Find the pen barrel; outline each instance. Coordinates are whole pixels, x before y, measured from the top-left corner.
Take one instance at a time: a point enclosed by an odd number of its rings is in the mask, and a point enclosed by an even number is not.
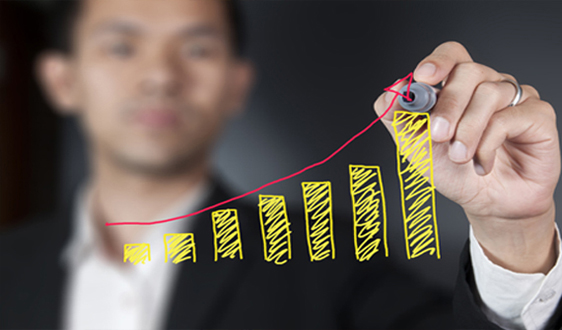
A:
[[[409,95],[407,95],[408,89],[408,84],[400,89],[400,94],[406,95],[411,98],[411,102],[402,96],[398,97],[399,102],[403,109],[412,112],[427,112],[431,110],[436,103],[437,93],[435,88],[427,84],[420,82],[415,82],[410,85]]]

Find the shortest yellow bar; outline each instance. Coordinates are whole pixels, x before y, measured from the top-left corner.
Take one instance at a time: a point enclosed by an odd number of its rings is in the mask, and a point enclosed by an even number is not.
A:
[[[194,234],[192,233],[172,233],[168,234],[164,234],[165,259],[166,264],[170,258],[174,264],[187,260],[191,259],[195,264],[196,260],[196,254]]]
[[[123,262],[127,262],[128,260],[135,265],[141,262],[144,264],[146,260],[150,261],[150,244],[146,243],[136,243],[132,244],[124,244],[124,257]]]

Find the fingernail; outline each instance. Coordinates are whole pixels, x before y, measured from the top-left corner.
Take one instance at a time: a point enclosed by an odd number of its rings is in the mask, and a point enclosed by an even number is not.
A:
[[[393,97],[394,93],[390,92],[386,92],[385,99],[385,100],[388,105],[391,101]]]
[[[478,175],[483,176],[485,175],[485,171],[481,165],[475,162],[474,165],[474,167],[475,171]]]
[[[427,77],[431,77],[435,72],[436,71],[436,67],[434,64],[430,63],[426,63],[424,64],[416,70],[417,77],[418,76]]]
[[[431,121],[431,129],[432,139],[435,140],[445,140],[448,135],[450,125],[448,121],[445,119],[441,117],[437,117]]]
[[[467,149],[465,145],[461,142],[460,141],[456,141],[450,146],[449,151],[449,157],[452,161],[459,162],[463,161],[466,159],[467,153]]]

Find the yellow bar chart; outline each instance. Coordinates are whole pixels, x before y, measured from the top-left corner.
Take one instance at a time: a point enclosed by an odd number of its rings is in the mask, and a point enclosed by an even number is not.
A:
[[[436,215],[432,144],[429,113],[422,112],[394,111],[392,124],[396,146],[397,172],[400,189],[400,200],[407,259],[417,258],[423,255],[435,256],[439,259],[441,255]],[[355,258],[360,262],[370,261],[373,256],[384,249],[384,255],[389,256],[387,233],[387,208],[380,166],[373,165],[350,165],[348,169],[353,218],[353,235]],[[330,181],[301,181],[305,217],[303,225],[305,229],[306,241],[311,262],[335,258],[332,189]],[[262,238],[264,260],[281,266],[292,259],[291,225],[284,195],[259,195],[258,210]],[[353,141],[366,132],[389,111],[400,93],[391,88],[406,80],[412,85],[413,72],[383,90],[396,94],[385,113],[354,135],[327,157],[300,170],[246,192],[182,216],[148,222],[131,221],[106,223],[106,226],[129,225],[154,225],[195,216],[248,196],[274,184],[287,180],[326,163]],[[214,210],[211,214],[214,250],[214,259],[243,259],[241,232],[237,209],[233,208]],[[164,234],[165,260],[177,263],[190,259],[196,262],[195,239],[193,234]],[[150,261],[150,244],[124,244],[124,261],[136,264]],[[245,220],[254,221],[254,215]]]

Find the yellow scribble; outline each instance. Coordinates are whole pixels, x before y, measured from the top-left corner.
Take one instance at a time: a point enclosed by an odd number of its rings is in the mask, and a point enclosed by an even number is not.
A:
[[[276,265],[281,265],[287,262],[291,257],[291,240],[290,235],[291,231],[289,229],[290,225],[287,214],[285,200],[283,196],[279,195],[259,195],[259,212],[264,248],[264,259],[268,262],[273,261]]]
[[[146,243],[135,243],[133,244],[124,244],[124,257],[123,262],[127,262],[127,260],[136,265],[140,262],[144,265],[147,258],[150,262],[150,244]]]
[[[194,233],[170,233],[168,234],[164,234],[165,258],[165,262],[168,263],[168,258],[172,259],[172,263],[176,264],[183,261],[191,259],[195,264],[196,260],[196,255]]]
[[[433,182],[433,164],[432,147],[430,131],[430,118],[428,113],[414,113],[402,111],[395,111],[393,125],[396,139],[398,168],[398,172],[401,189],[401,199],[404,221],[404,229],[408,259],[418,257],[426,253],[431,255],[436,254],[437,258],[440,258],[439,238],[435,212],[435,188]]]
[[[215,261],[217,261],[220,255],[221,258],[227,258],[234,259],[238,253],[240,259],[243,259],[241,236],[239,227],[237,211],[236,209],[224,209],[212,212],[215,253]]]
[[[332,259],[335,259],[335,249],[333,235],[332,204],[331,189],[331,182],[302,182],[303,197],[305,209],[306,221],[306,233],[311,261],[319,261],[331,256]]]
[[[370,260],[373,255],[378,252],[382,236],[385,252],[385,256],[388,256],[388,251],[386,229],[386,206],[381,174],[380,173],[380,166],[349,165],[350,187],[354,219],[353,227],[354,231],[354,241],[356,258],[360,261]],[[380,234],[382,221],[382,235]],[[382,209],[382,220],[380,215]]]

